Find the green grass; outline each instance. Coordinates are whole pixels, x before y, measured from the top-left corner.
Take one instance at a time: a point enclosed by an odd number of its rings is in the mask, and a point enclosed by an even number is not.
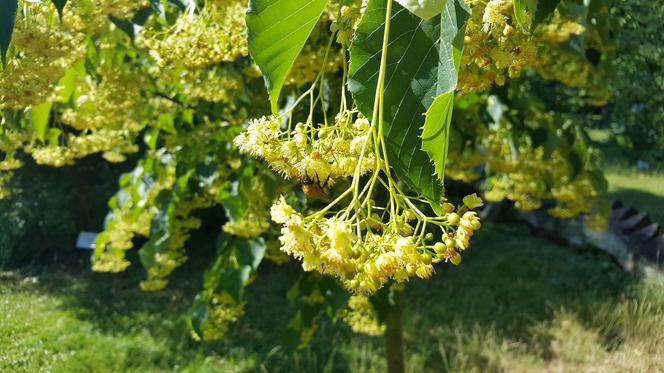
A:
[[[662,371],[664,366],[664,283],[638,279],[620,270],[606,257],[572,251],[531,236],[525,228],[487,224],[460,266],[440,268],[433,280],[412,282],[407,289],[405,336],[409,369],[413,372],[522,371],[562,370],[567,371]],[[295,272],[294,268],[267,266],[250,289],[245,316],[231,330],[225,340],[209,343],[194,343],[188,336],[184,322],[179,315],[187,307],[192,292],[198,285],[199,274],[179,273],[173,287],[158,293],[144,293],[137,290],[140,271],[117,275],[55,271],[41,275],[35,279],[8,272],[0,278],[0,371],[25,372],[48,370],[55,372],[157,372],[161,371],[216,372],[241,371],[304,372],[324,371],[381,372],[385,370],[382,338],[352,334],[344,324],[323,323],[309,348],[290,356],[279,347],[284,326],[291,318],[293,310],[284,297]]]

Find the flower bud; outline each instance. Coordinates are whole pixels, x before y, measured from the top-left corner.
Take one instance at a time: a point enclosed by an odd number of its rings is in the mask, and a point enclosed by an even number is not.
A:
[[[459,223],[460,219],[459,215],[456,213],[450,213],[447,217],[448,222],[453,225],[457,225]]]

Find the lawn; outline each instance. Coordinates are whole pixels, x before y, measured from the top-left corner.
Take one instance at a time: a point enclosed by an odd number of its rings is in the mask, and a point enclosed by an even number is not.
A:
[[[525,228],[487,224],[458,268],[440,268],[433,280],[412,282],[407,289],[406,322],[407,361],[412,372],[435,371],[563,370],[570,371],[662,371],[664,367],[664,282],[652,279],[639,279],[623,272],[607,258],[593,253],[575,252],[531,236]],[[352,334],[344,324],[323,323],[310,347],[291,355],[280,348],[280,336],[293,311],[284,298],[295,268],[267,266],[257,281],[250,288],[246,313],[223,341],[198,343],[189,339],[181,313],[187,306],[199,275],[182,272],[176,276],[176,284],[165,291],[145,294],[136,288],[141,273],[137,270],[124,275],[94,274],[83,267],[77,271],[46,271],[35,277],[5,272],[0,280],[1,309],[0,330],[0,371],[109,372],[149,372],[154,371],[221,372],[236,371],[303,372],[324,371],[383,372],[383,339]]]

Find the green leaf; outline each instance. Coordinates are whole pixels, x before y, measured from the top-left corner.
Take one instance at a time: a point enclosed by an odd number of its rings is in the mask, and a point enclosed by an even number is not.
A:
[[[329,0],[250,0],[246,19],[249,41],[249,52],[263,74],[269,94],[273,113],[277,113],[280,93],[288,73],[325,8]]]
[[[465,27],[471,12],[464,0],[448,0],[444,11],[441,17],[441,29],[437,90],[437,96],[426,114],[422,135],[422,150],[426,151],[434,163],[436,175],[443,181],[449,142],[449,138],[454,100],[454,92],[458,79],[458,74],[464,43]]]
[[[0,3],[0,59],[4,65],[6,61],[6,56],[12,36],[15,18],[18,7],[18,0],[2,0]]]
[[[441,176],[446,155],[446,142],[453,98],[453,91],[457,81],[457,70],[463,46],[463,30],[470,11],[463,0],[447,0],[443,14],[440,18],[423,21],[395,4],[391,22],[390,38],[388,46],[386,80],[384,95],[384,118],[385,136],[389,161],[398,177],[436,205],[442,192],[442,185],[435,175]],[[370,0],[359,26],[350,52],[351,56],[349,87],[360,111],[367,117],[371,117],[380,61],[383,37],[386,0]],[[425,119],[422,115],[431,110]],[[420,132],[424,125],[424,130],[421,137]],[[435,165],[430,162],[435,159]]]
[[[29,109],[29,115],[30,121],[34,129],[38,139],[41,141],[45,141],[52,106],[52,102],[44,102],[44,103],[34,106]]]
[[[156,265],[155,255],[166,250],[170,242],[172,236],[170,231],[171,223],[174,213],[176,207],[172,200],[170,193],[162,193],[156,198],[165,200],[154,214],[151,220],[150,229],[150,238],[139,250],[139,257],[145,269],[147,270]]]
[[[198,337],[202,338],[203,336],[202,326],[204,322],[208,317],[208,300],[204,298],[199,294],[196,298],[192,306],[189,311],[189,316],[188,321],[189,327]]]
[[[220,280],[219,286],[233,298],[237,302],[241,302],[243,295],[245,284],[251,273],[251,267],[247,266],[243,266],[238,269],[226,267],[221,270],[219,278]]]
[[[435,173],[442,181],[445,171],[445,167],[449,144],[449,138],[454,99],[454,92],[452,91],[440,95],[436,97],[426,114],[422,135],[422,150],[426,151],[433,162],[435,167]]]
[[[83,62],[78,62],[67,69],[64,76],[60,79],[59,84],[60,89],[58,93],[63,102],[68,102],[75,90],[76,78],[85,76],[85,67]]]
[[[476,193],[473,193],[473,194],[465,196],[463,200],[464,205],[468,207],[470,209],[475,209],[475,208],[483,206],[483,200],[479,197],[478,197]]]
[[[569,175],[572,180],[576,179],[579,174],[583,171],[584,164],[583,155],[577,149],[573,149],[568,153],[567,157],[569,161],[569,165],[570,169]]]
[[[389,162],[399,179],[426,198],[435,203],[439,201],[443,186],[434,176],[435,171],[426,152],[422,151],[421,128],[424,123],[423,115],[430,106],[437,91],[437,79],[439,54],[437,46],[440,34],[439,19],[422,20],[396,3],[391,18],[390,40],[388,45],[384,95],[384,132]],[[364,14],[360,22],[350,50],[349,88],[359,109],[367,118],[371,118],[376,90],[383,41],[386,0],[369,0]]]
[[[538,0],[533,2],[535,4],[529,4],[529,9],[534,15],[532,28],[539,24],[546,20],[555,10],[561,1],[559,0]]]
[[[607,192],[608,188],[608,182],[601,170],[592,170],[587,172],[587,176],[590,182],[597,192],[602,193]]]
[[[438,69],[437,94],[440,95],[454,90],[458,80],[458,73],[461,59],[464,47],[464,40],[466,24],[471,14],[471,10],[465,2],[465,0],[447,0],[446,6],[440,20],[440,29],[439,56]]]
[[[259,237],[258,238],[249,240],[243,239],[239,239],[237,243],[237,252],[236,256],[238,260],[239,264],[250,267],[254,272],[258,268],[264,256],[266,249],[265,241]]]
[[[529,26],[527,21],[526,10],[526,0],[514,0],[513,5],[514,11],[514,15],[517,25],[523,30],[529,31]]]
[[[61,129],[55,128],[49,128],[48,133],[48,144],[51,145],[55,145],[59,144],[59,140],[62,133]]]
[[[60,19],[61,20],[62,20],[63,10],[67,2],[67,0],[51,0],[58,12]]]

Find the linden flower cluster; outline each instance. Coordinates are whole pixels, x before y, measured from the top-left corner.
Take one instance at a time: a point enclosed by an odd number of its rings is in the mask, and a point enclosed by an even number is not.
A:
[[[234,61],[237,57],[248,55],[248,46],[245,21],[246,1],[240,0],[211,0],[206,2],[206,6],[196,12],[195,2],[191,2],[185,14],[181,15],[172,28],[162,33],[148,26],[141,32],[142,42],[150,49],[150,53],[157,61],[160,66],[175,65],[182,65],[188,68],[201,68],[227,61]]]
[[[344,112],[336,116],[335,124],[314,128],[311,124],[297,123],[292,131],[282,130],[279,118],[272,116],[250,121],[247,130],[233,140],[241,152],[261,158],[267,162],[271,168],[284,177],[305,182],[312,181],[327,187],[333,185],[336,179],[352,176],[359,164],[361,175],[371,170],[376,162],[372,152],[362,151],[362,144],[366,141],[369,122],[361,116],[354,119],[354,112]]]
[[[86,75],[84,79],[79,79],[76,89],[77,99],[74,107],[63,110],[61,120],[69,126],[77,130],[81,131],[105,128],[106,129],[119,129],[124,128],[135,133],[142,129],[138,119],[138,106],[140,102],[142,86],[145,81],[141,75],[130,71],[126,71],[118,67],[99,67],[97,73],[101,81]],[[101,48],[107,49],[112,46],[106,45]]]
[[[237,303],[227,292],[216,292],[211,297],[208,309],[208,317],[202,323],[200,327],[201,335],[192,331],[192,335],[193,340],[213,340],[218,339],[226,334],[230,324],[238,320],[243,313],[244,309],[244,303]]]
[[[22,166],[22,162],[14,158],[14,153],[4,153],[4,159],[0,161],[0,199],[6,198],[10,195],[10,191],[5,189],[4,186],[12,179],[13,175],[12,171],[17,169]],[[2,151],[3,147],[0,143],[0,151]]]
[[[131,19],[137,11],[150,5],[149,0],[96,0],[97,6],[100,11],[105,14],[111,15],[119,19]]]
[[[30,154],[38,164],[47,165],[54,167],[60,167],[73,164],[77,158],[78,159],[97,153],[104,153],[104,157],[110,161],[120,162],[124,160],[124,154],[134,153],[138,151],[138,145],[134,144],[132,137],[129,131],[123,130],[110,130],[102,129],[94,132],[78,135],[69,134],[67,138],[67,146],[54,145],[40,146],[29,146],[25,148],[25,151]]]
[[[457,211],[452,204],[446,203],[442,206],[446,213],[440,217],[418,218],[419,212],[409,209],[403,210],[397,215],[391,215],[387,223],[382,222],[387,216],[385,209],[369,205],[370,215],[348,217],[351,209],[344,210],[331,217],[324,217],[324,211],[306,217],[292,208],[283,197],[271,208],[272,220],[283,225],[280,238],[282,251],[301,261],[304,271],[314,271],[339,277],[348,289],[359,294],[372,294],[391,279],[401,283],[413,276],[427,279],[435,272],[432,263],[447,261],[457,264],[461,261],[459,252],[468,248],[470,238],[481,225],[475,212],[461,206]],[[433,242],[433,233],[425,231],[427,224],[438,226],[441,231],[440,242]],[[472,197],[468,203],[477,206]],[[355,213],[361,214],[362,208]]]
[[[193,99],[200,99],[212,102],[222,102],[229,103],[240,93],[244,85],[242,76],[228,69],[223,69],[218,67],[202,70],[184,70],[178,78],[183,86],[183,90],[187,96]]]
[[[344,63],[344,56],[342,50],[328,50],[327,45],[316,45],[306,44],[296,59],[286,79],[285,84],[290,85],[301,85],[313,81],[319,73],[322,65],[326,73],[334,73],[341,69]]]
[[[164,190],[172,187],[176,179],[176,170],[174,165],[166,165],[162,167],[158,167],[156,172],[157,176],[154,182],[143,196],[139,200],[127,199],[121,199],[118,194],[112,198],[110,205],[117,205],[112,210],[105,224],[105,229],[97,238],[95,242],[95,250],[93,264],[93,270],[103,272],[120,272],[126,269],[131,263],[125,258],[125,253],[133,247],[132,239],[136,236],[149,237],[154,209],[144,207],[137,210],[137,206],[152,206],[158,195]],[[144,176],[143,171],[139,168],[130,174],[130,177],[123,181],[122,188],[128,188],[139,183]]]
[[[591,211],[597,198],[597,193],[585,175],[579,175],[575,180],[570,180],[567,163],[559,151],[554,151],[548,160],[544,156],[544,148],[540,147],[533,149],[525,145],[518,146],[517,154],[513,155],[507,140],[508,134],[499,132],[488,136],[490,156],[488,162],[493,175],[488,178],[485,197],[489,200],[496,201],[507,199],[514,201],[517,208],[524,211],[530,211],[540,208],[546,199],[554,199],[557,205],[548,211],[553,216],[560,218],[569,218]],[[550,180],[548,185],[546,180]]]
[[[585,93],[584,101],[587,104],[595,106],[605,106],[612,96],[612,90],[607,88],[607,72],[593,65],[583,58],[561,50],[555,47],[548,46],[543,48],[542,59],[540,64],[535,68],[538,74],[543,78],[549,80],[556,80],[561,82],[567,86],[582,89]]]
[[[2,171],[0,171],[0,200],[6,198],[11,195],[11,191],[6,188],[5,185],[10,182],[14,175],[10,172]]]
[[[0,109],[5,108],[20,109],[47,101],[56,98],[56,83],[64,74],[67,67],[85,56],[85,35],[67,27],[65,23],[60,23],[54,6],[49,2],[26,2],[22,2],[22,10],[17,13],[12,36],[12,44],[15,50],[9,54],[6,65],[0,72]]]
[[[337,1],[331,1],[326,10],[326,15],[332,22],[330,28],[331,32],[336,32],[336,41],[341,44],[347,46],[351,44],[355,31],[361,15],[360,2],[354,2],[349,5],[344,5],[342,0]]]
[[[537,54],[537,46],[533,42],[530,37],[510,23],[508,15],[512,14],[512,2],[503,0],[491,0],[487,2],[479,1],[470,2],[472,12],[466,27],[464,47],[461,63],[461,71],[457,88],[462,92],[470,92],[483,90],[495,84],[501,85],[505,84],[505,69],[510,77],[517,77],[525,67],[536,64]]]
[[[547,211],[554,217],[565,219],[592,212],[598,198],[598,192],[592,184],[587,173],[582,171],[575,179],[570,179],[568,164],[561,152],[556,150],[548,157],[544,157],[544,147],[533,148],[525,142],[518,144],[515,153],[511,147],[508,130],[501,128],[495,131],[481,131],[477,136],[483,139],[481,143],[471,148],[467,147],[460,154],[456,148],[451,149],[449,156],[450,160],[446,168],[446,175],[452,179],[472,182],[480,178],[481,174],[475,170],[484,166],[489,173],[486,185],[485,198],[490,201],[500,201],[506,199],[514,202],[517,209],[524,211],[531,211],[541,208],[545,200],[554,200],[557,204]]]
[[[254,177],[250,183],[250,194],[252,199],[244,215],[239,219],[227,222],[222,226],[222,230],[227,233],[246,238],[257,237],[269,229],[270,225],[268,209],[270,202],[265,192],[265,187],[258,177]]]
[[[591,213],[598,199],[598,194],[586,174],[581,174],[572,180],[567,175],[569,171],[563,159],[559,154],[554,154],[550,161],[543,160],[542,147],[529,152],[522,148],[518,158],[510,161],[491,162],[492,172],[496,173],[487,179],[486,200],[495,201],[506,199],[514,201],[517,208],[524,211],[530,211],[541,208],[544,200],[551,199],[555,201],[556,205],[548,210],[548,214],[561,219],[568,219],[583,214]],[[553,185],[548,185],[542,180],[553,179]]]
[[[559,44],[566,42],[571,36],[583,34],[586,30],[580,23],[565,19],[556,13],[549,23],[538,26],[531,34],[527,34],[513,22],[513,2],[509,0],[494,0],[484,1],[474,0],[469,2],[472,12],[466,27],[464,51],[461,62],[461,71],[457,88],[462,92],[469,92],[485,90],[494,84],[503,85],[507,75],[511,78],[519,77],[525,68],[532,67],[538,70],[546,79],[573,78],[578,82],[585,81],[588,75],[579,76],[565,72],[556,74],[567,63],[575,59],[570,53],[560,52]],[[558,60],[561,65],[555,68],[550,66]],[[578,60],[579,70],[584,63]],[[586,63],[585,69],[591,64]],[[526,17],[531,16],[527,12]]]
[[[363,295],[353,295],[349,298],[347,309],[341,311],[340,317],[349,325],[354,332],[375,336],[381,335],[385,332],[386,326],[379,321],[377,317],[376,312],[368,297]]]
[[[163,289],[168,283],[168,278],[173,271],[184,263],[187,259],[185,247],[185,242],[189,239],[191,231],[200,228],[202,221],[198,218],[194,217],[190,215],[192,211],[208,207],[214,204],[209,198],[198,196],[197,197],[178,204],[178,208],[174,218],[171,220],[170,231],[170,235],[167,247],[154,255],[154,263],[148,268],[146,280],[140,282],[141,289],[148,291],[155,291]]]
[[[478,215],[470,209],[483,205],[477,196],[467,196],[462,206],[455,206],[444,201],[434,208],[441,215],[429,216],[420,209],[430,201],[404,194],[389,165],[383,129],[383,109],[386,60],[384,48],[379,72],[375,111],[370,121],[357,113],[355,108],[348,109],[345,94],[345,81],[341,82],[340,108],[333,123],[314,123],[312,117],[317,105],[323,106],[321,78],[325,70],[325,58],[320,65],[317,77],[312,84],[280,117],[264,117],[250,122],[246,131],[237,136],[234,141],[240,151],[265,160],[273,169],[285,177],[302,181],[305,194],[312,196],[311,189],[305,187],[313,182],[323,191],[339,177],[352,177],[350,186],[325,207],[306,215],[295,210],[283,196],[270,209],[271,219],[282,226],[280,240],[282,251],[301,261],[304,271],[314,271],[338,277],[352,293],[366,295],[373,294],[389,281],[404,282],[412,277],[429,278],[434,272],[433,263],[447,261],[457,264],[461,261],[459,252],[468,248],[471,236],[481,226]],[[293,126],[298,106],[302,102],[309,102],[308,119]]]

